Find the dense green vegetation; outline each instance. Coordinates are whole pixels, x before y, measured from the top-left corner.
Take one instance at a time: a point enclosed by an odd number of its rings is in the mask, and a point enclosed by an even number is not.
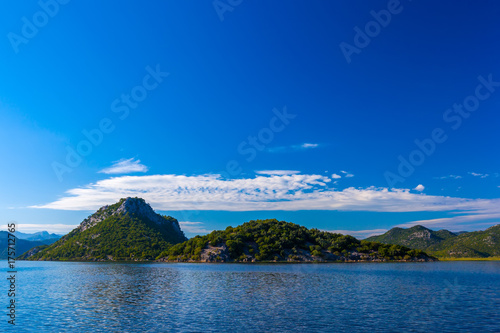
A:
[[[150,260],[155,258],[164,250],[175,244],[186,240],[183,234],[180,234],[174,230],[172,223],[179,223],[173,217],[162,216],[166,224],[159,225],[141,216],[127,213],[116,215],[110,215],[94,226],[83,231],[79,228],[74,230],[50,246],[28,258],[30,260]],[[117,209],[110,206],[110,209]]]
[[[479,231],[463,233],[451,239],[448,239],[438,244],[429,247],[428,250],[434,253],[438,256],[445,257],[454,257],[458,258],[475,257],[480,258],[500,256],[500,225],[496,225],[484,231]]]
[[[50,246],[40,246],[24,253],[21,257],[30,260],[150,260],[222,262],[275,261],[342,261],[433,260],[422,251],[399,245],[384,244],[370,241],[361,241],[351,236],[321,231],[274,219],[250,221],[234,228],[228,227],[222,231],[216,231],[204,236],[197,236],[189,240],[184,235],[177,220],[172,217],[157,215],[142,198],[126,198],[113,205],[103,207],[83,221],[78,227]]]
[[[425,249],[432,245],[437,244],[447,239],[456,237],[456,235],[446,230],[434,231],[419,225],[407,229],[395,227],[384,234],[377,236],[373,236],[366,239],[368,241],[375,241],[383,243],[403,245],[415,249]]]
[[[326,232],[315,229],[310,229],[291,223],[273,219],[251,221],[234,228],[229,226],[223,231],[216,231],[204,236],[197,236],[185,242],[175,245],[161,253],[157,258],[166,258],[170,260],[202,260],[202,253],[208,246],[215,247],[225,247],[230,259],[236,261],[246,261],[250,259],[258,261],[301,261],[310,256],[318,260],[329,260],[344,261],[353,259],[409,260],[413,258],[427,258],[426,254],[419,250],[412,250],[406,247],[398,245],[390,245],[367,241],[360,241],[351,236]]]
[[[460,233],[458,235],[446,230],[433,231],[421,226],[416,226],[408,229],[394,228],[382,235],[369,238],[366,240],[403,245],[411,248],[423,250],[430,254],[444,258],[484,258],[498,256],[500,255],[500,225],[496,225],[484,231],[468,232]]]

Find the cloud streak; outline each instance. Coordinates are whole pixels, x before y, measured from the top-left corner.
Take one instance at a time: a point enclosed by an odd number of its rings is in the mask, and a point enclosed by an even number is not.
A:
[[[55,233],[60,235],[65,234],[69,232],[78,226],[78,225],[54,224],[36,224],[16,223],[16,230],[20,232],[27,233],[33,233],[42,231],[46,231],[50,233]],[[6,230],[6,226],[4,226],[1,230]]]
[[[319,144],[307,143],[303,143],[303,144],[298,147],[298,148],[307,149],[311,149],[319,147]]]
[[[302,144],[286,146],[272,147],[267,148],[266,151],[272,153],[278,153],[299,151],[303,151],[318,148],[320,147],[320,144],[316,143],[302,143]]]
[[[489,174],[484,174],[472,172],[469,172],[469,174],[475,177],[485,178],[489,176]]]
[[[181,228],[184,232],[189,233],[200,235],[207,234],[214,230],[212,230],[206,229],[203,222],[191,222],[186,221],[182,222],[179,222]]]
[[[465,214],[475,220],[496,217],[500,218],[500,199],[473,199],[428,195],[421,193],[411,193],[409,189],[391,189],[374,187],[362,188],[347,188],[340,190],[332,189],[331,178],[319,175],[290,174],[284,175],[257,176],[253,178],[239,179],[224,179],[219,175],[199,175],[193,176],[171,175],[121,176],[107,179],[82,187],[69,190],[64,197],[46,204],[31,206],[35,208],[66,210],[95,210],[106,204],[111,204],[124,197],[142,197],[158,210],[174,211],[189,210],[201,211],[205,210],[234,211],[274,211],[325,210],[391,212],[416,212],[429,211],[454,212],[458,214]]]
[[[354,177],[354,174],[348,172],[343,170],[339,171],[343,174],[344,174],[344,177],[349,178]]]
[[[143,173],[148,171],[148,167],[140,163],[140,160],[136,160],[133,158],[128,159],[123,159],[114,162],[112,166],[101,170],[100,169],[99,173],[110,174],[123,174],[139,172]]]
[[[262,170],[260,171],[256,171],[257,174],[264,175],[286,175],[299,174],[300,172],[301,171],[291,170]]]
[[[449,176],[434,177],[434,179],[461,179],[462,177],[463,176],[455,175],[447,175]]]
[[[338,233],[346,235],[350,235],[359,239],[362,239],[367,238],[373,236],[382,234],[388,231],[388,229],[371,229],[369,230],[359,230],[355,231],[351,230],[322,230],[325,231],[334,233]]]
[[[475,214],[463,215],[442,218],[413,221],[397,225],[397,227],[405,228],[409,228],[416,225],[421,225],[431,229],[446,229],[452,231],[467,231],[480,230],[477,228],[485,229],[500,222],[500,212],[496,211],[485,211],[483,212],[479,212]],[[496,220],[496,222],[492,222],[491,220]],[[488,220],[491,222],[484,222]]]

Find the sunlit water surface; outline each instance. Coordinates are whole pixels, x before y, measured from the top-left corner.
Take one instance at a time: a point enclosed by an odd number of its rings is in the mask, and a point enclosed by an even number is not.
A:
[[[356,264],[165,264],[17,262],[16,332],[214,332],[224,331],[247,332],[433,332],[500,332],[500,262],[467,262]],[[13,329],[7,323],[7,282],[4,277],[4,304],[0,331]],[[2,275],[7,276],[6,261],[1,261]]]

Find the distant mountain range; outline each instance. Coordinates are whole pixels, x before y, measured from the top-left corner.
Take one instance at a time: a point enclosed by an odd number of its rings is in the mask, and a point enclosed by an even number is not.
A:
[[[453,233],[447,230],[434,231],[419,225],[407,229],[399,228],[394,228],[382,235],[369,237],[366,241],[374,241],[383,243],[403,245],[413,249],[418,249],[435,256],[440,257],[471,258],[484,258],[496,256],[500,256],[500,224],[482,231]]]
[[[37,241],[33,241],[21,239],[16,236],[16,242],[15,247],[17,256],[34,247],[44,245],[44,243]],[[0,231],[0,259],[7,259],[8,257],[8,231]]]
[[[43,231],[31,234],[23,233],[16,231],[14,234],[16,238],[16,254],[17,256],[23,253],[32,248],[52,244],[62,237],[56,234],[50,234],[46,231]],[[0,259],[8,259],[8,252],[7,248],[8,244],[8,231],[0,231]]]
[[[33,241],[40,241],[45,244],[52,244],[63,236],[59,235],[52,233],[53,234],[46,232],[48,231],[43,231],[30,234],[28,233],[24,233],[17,231],[16,232],[16,237],[20,239],[23,239]]]
[[[317,261],[426,261],[435,260],[422,251],[398,245],[388,245],[374,242],[360,241],[351,236],[331,233],[307,228],[288,222],[273,220],[263,220],[251,221],[234,228],[229,227],[222,231],[215,231],[205,236],[197,236],[188,241],[174,217],[158,215],[142,198],[125,198],[112,205],[103,207],[83,221],[78,227],[51,245],[39,245],[22,254],[21,259],[36,260],[95,260],[99,261],[112,260],[150,260],[173,261],[222,262],[286,261],[298,262]]]
[[[187,240],[176,219],[172,217],[159,215],[141,198],[125,198],[112,205],[103,207],[83,221],[78,227],[49,246],[40,246],[30,250],[21,257],[32,260],[153,260],[164,250],[170,246]]]

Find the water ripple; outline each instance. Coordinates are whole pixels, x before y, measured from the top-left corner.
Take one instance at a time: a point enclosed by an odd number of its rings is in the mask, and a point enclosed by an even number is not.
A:
[[[398,264],[261,264],[251,265],[229,264],[161,264],[19,262],[16,332],[298,332],[446,332],[467,331],[500,332],[500,262],[473,262]],[[9,330],[4,319],[0,328]]]

